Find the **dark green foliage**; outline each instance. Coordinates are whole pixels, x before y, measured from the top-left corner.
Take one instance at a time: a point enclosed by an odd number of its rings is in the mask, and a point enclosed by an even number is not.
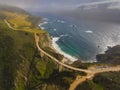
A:
[[[105,73],[99,74],[95,77],[93,81],[100,85],[102,85],[104,88],[104,90],[120,90],[120,72],[107,72],[109,73]]]
[[[0,31],[5,30],[10,30],[6,24],[5,24],[3,20],[0,19]]]
[[[3,19],[1,19],[0,22],[0,90],[10,90],[14,88],[18,90],[25,90],[26,84],[27,86],[26,90],[27,89],[36,88],[36,86],[45,81],[42,79],[48,79],[49,77],[53,72],[53,71],[56,67],[56,66],[49,58],[45,56],[41,59],[42,58],[37,56],[39,56],[39,54],[36,50],[36,48],[34,38],[34,34],[30,33],[27,33],[27,34],[23,31],[15,31],[10,29],[5,23]],[[23,78],[27,78],[27,82],[25,79]],[[17,79],[17,82],[14,80]],[[16,83],[16,87],[15,85]]]
[[[14,46],[14,40],[10,37],[6,35],[5,34],[0,32],[0,82],[1,80],[0,85],[0,90],[11,90],[11,89],[14,85],[15,69],[16,71],[17,65],[17,60],[19,60],[19,57],[18,57],[16,52],[13,46]]]
[[[77,61],[76,61],[73,63],[72,64],[73,67],[82,68],[82,69],[86,69],[91,66],[97,64],[95,63],[83,63],[79,60]]]
[[[60,88],[57,89],[60,90],[62,89],[63,90],[67,90],[68,89],[70,84],[72,83],[75,78],[75,73],[68,71],[58,72],[58,70],[54,71],[54,72],[50,77],[50,78],[45,81],[49,84],[47,85],[54,85]]]
[[[101,86],[97,84],[90,80],[87,81],[78,86],[76,90],[104,90]]]
[[[30,43],[24,43],[22,47],[21,52],[25,58],[31,59],[33,57],[35,49],[34,45],[29,42]]]
[[[42,84],[47,80],[48,80],[48,77],[49,79],[54,70],[55,66],[55,64],[50,60],[48,60],[50,59],[46,57],[42,60],[35,59],[31,69],[30,70],[31,76],[30,74],[29,83],[29,88],[28,86],[29,89],[27,90],[31,90]]]
[[[29,68],[28,68],[32,59],[34,55],[35,49],[34,36],[33,34],[29,34],[26,36],[25,32],[19,31],[14,31],[8,28],[6,24],[5,24],[3,20],[0,20],[0,26],[1,24],[0,29],[0,90],[10,90],[14,88],[16,88],[14,87],[15,81],[16,77],[17,78],[21,81],[17,81],[17,84],[20,83],[20,85],[16,87],[20,88],[24,89],[25,84],[25,80],[21,78],[23,78],[23,77],[18,77],[16,76],[20,76],[16,74],[18,73],[17,72],[21,73],[19,74],[24,74],[24,77],[26,77],[27,76],[27,72],[29,71]],[[20,64],[22,64],[24,68],[21,68]],[[27,71],[25,71],[26,69]]]
[[[120,90],[120,72],[105,72],[107,73],[102,73],[97,75],[92,79],[94,80],[88,80],[84,82],[80,85],[78,86],[76,90]]]
[[[50,76],[56,68],[55,62],[54,64],[49,58],[45,56],[42,59],[39,55],[39,53],[37,50],[34,39],[34,34],[30,33],[27,33],[23,31],[16,31],[11,29],[5,24],[4,19],[5,18],[1,13],[0,15],[0,90],[11,90],[15,89],[16,90],[29,90],[34,89],[50,77]],[[12,7],[8,8],[10,6],[0,6],[0,11],[6,11],[10,12],[23,13],[29,15],[28,13],[21,9]],[[39,20],[38,19],[38,18],[33,19],[35,18],[32,16],[29,17],[29,18],[33,23]],[[37,24],[36,22],[35,24]]]

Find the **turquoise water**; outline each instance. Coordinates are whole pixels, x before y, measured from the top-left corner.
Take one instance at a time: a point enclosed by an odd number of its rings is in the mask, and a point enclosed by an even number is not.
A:
[[[60,49],[66,53],[79,59],[85,61],[94,61],[97,54],[102,52],[107,49],[105,48],[108,46],[113,46],[119,43],[120,43],[119,36],[119,26],[113,25],[107,23],[93,22],[86,22],[78,20],[74,20],[76,19],[61,16],[45,14],[39,14],[42,16],[47,19],[44,20],[47,22],[47,23],[41,26],[43,27],[48,31],[53,38],[55,37],[59,37],[58,41],[56,42],[60,48]]]

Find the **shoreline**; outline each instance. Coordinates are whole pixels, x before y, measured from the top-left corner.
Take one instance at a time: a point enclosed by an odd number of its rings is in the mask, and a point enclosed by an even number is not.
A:
[[[61,38],[59,37],[53,37],[52,40],[52,46],[57,52],[61,54],[66,58],[72,62],[79,60],[75,57],[73,56],[72,56],[67,53],[63,51],[57,43],[57,41]]]
[[[56,52],[64,56],[64,59],[65,57],[68,61],[69,62],[71,63],[72,61],[72,63],[79,60],[78,58],[75,57],[63,51],[57,43],[57,41],[62,37],[54,37],[50,35],[51,39],[51,48]],[[46,27],[41,26],[47,24],[48,22],[47,23],[47,18],[43,18],[43,20],[38,26],[42,29],[46,31],[45,28]],[[95,60],[91,61],[93,60],[88,61],[80,60],[82,63],[94,63],[98,61]],[[48,30],[47,32],[49,33]]]
[[[67,59],[69,60],[67,61],[74,62],[78,60],[79,59],[75,57],[70,55],[62,50],[58,44],[57,45],[57,41],[61,38],[59,37],[54,37],[50,35],[51,36],[51,40],[52,44],[51,45],[52,49],[56,50],[54,51],[62,55]],[[38,25],[41,29],[46,30],[44,29],[46,28],[41,26],[44,25],[48,23],[46,20],[46,18],[43,18],[43,22],[42,22]]]

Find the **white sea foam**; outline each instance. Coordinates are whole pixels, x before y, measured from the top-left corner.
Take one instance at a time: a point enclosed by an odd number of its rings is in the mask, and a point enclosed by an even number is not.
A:
[[[57,22],[60,22],[60,20],[57,20]]]
[[[67,58],[71,61],[76,61],[79,60],[75,57],[68,54],[61,50],[61,49],[56,42],[61,38],[59,37],[53,37],[52,40],[52,44],[55,50],[57,51],[65,57]]]
[[[64,35],[60,35],[60,37],[65,37],[70,35],[66,34]]]
[[[88,33],[92,33],[94,32],[90,30],[88,30],[84,32]]]
[[[43,18],[44,21],[47,21],[49,19],[47,18]]]
[[[65,21],[61,21],[61,23],[65,23]]]
[[[58,29],[53,29],[55,31]]]
[[[61,23],[65,23],[65,21],[60,20],[56,20],[56,22]]]
[[[41,27],[43,26],[39,27],[44,30],[45,30],[45,27]]]
[[[46,21],[42,24],[47,24],[49,22]]]
[[[43,25],[47,24],[49,22],[46,21],[44,22],[39,24],[39,28],[40,27]]]
[[[39,24],[38,26],[42,29],[44,30],[46,28],[42,26],[48,23],[49,22],[45,21],[44,22]]]

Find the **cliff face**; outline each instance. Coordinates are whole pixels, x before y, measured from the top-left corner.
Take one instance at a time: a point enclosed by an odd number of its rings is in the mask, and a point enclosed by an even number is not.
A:
[[[120,45],[119,45],[112,47],[108,47],[108,50],[104,53],[106,54],[100,54],[96,56],[96,57],[99,63],[100,62],[104,63],[115,64],[115,65],[118,64],[119,66],[120,62]]]
[[[46,32],[46,33],[39,34],[39,41],[40,39],[39,45],[43,48],[47,47],[51,47],[52,42],[51,41],[50,35]]]

